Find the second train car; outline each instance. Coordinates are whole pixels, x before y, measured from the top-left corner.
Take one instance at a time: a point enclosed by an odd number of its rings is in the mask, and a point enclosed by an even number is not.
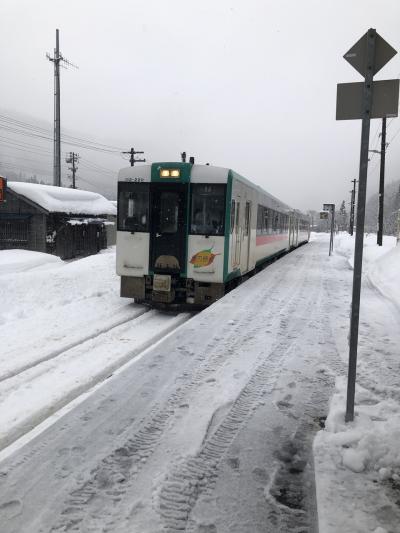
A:
[[[170,306],[186,304],[201,307],[207,306],[222,297],[229,288],[245,276],[253,272],[264,263],[308,241],[310,227],[308,218],[282,202],[230,169],[213,166],[176,162],[165,162],[122,169],[119,173],[118,192],[117,254],[117,273],[121,278],[121,296],[157,306]]]

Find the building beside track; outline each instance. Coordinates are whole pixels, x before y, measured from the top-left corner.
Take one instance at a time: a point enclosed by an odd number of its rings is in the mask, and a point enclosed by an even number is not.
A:
[[[107,247],[107,227],[113,225],[112,218],[116,216],[116,209],[114,205],[101,195],[96,193],[74,189],[20,182],[8,182],[3,200],[0,204],[0,249],[24,249],[53,254],[63,259],[69,259],[80,256],[92,255]]]

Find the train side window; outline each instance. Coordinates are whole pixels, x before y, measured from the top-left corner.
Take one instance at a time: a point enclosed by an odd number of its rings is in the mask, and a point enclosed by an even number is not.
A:
[[[268,224],[269,214],[269,210],[267,208],[263,208],[264,210],[264,218],[263,233],[267,234],[268,230]]]
[[[250,219],[250,203],[248,202],[246,202],[245,213],[245,228],[244,233],[247,237],[249,235],[250,227],[249,229]]]
[[[233,233],[235,224],[235,214],[236,204],[235,200],[232,200],[231,205],[231,211],[230,228],[230,232]]]
[[[240,202],[237,202],[236,211],[236,230],[237,232],[239,227],[240,221]]]
[[[149,187],[147,183],[135,183],[125,182],[119,184],[118,203],[118,231],[147,232],[149,224]]]

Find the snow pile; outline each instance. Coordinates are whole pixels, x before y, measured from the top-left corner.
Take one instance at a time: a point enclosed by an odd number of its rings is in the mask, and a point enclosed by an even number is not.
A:
[[[61,265],[62,261],[59,257],[44,253],[22,250],[12,249],[14,250],[4,250],[0,251],[0,276],[15,273],[22,272],[39,267],[47,266],[51,265],[55,267],[55,263]]]
[[[344,422],[347,382],[347,378],[341,377],[336,380],[336,392],[331,402],[329,414],[326,423],[326,431],[321,434],[321,441],[338,447],[342,465],[352,471],[357,473],[367,471],[376,472],[380,480],[392,479],[400,482],[400,448],[398,444],[400,440],[400,411],[398,403],[390,399],[381,400],[377,395],[357,384],[356,396],[357,400],[355,421],[349,425]]]
[[[389,398],[382,399],[369,390],[357,385],[356,392],[355,419],[350,423],[344,423],[346,400],[347,378],[341,377],[336,379],[336,391],[331,402],[325,430],[318,433],[314,443],[314,456],[320,533],[332,533],[377,532],[386,533],[399,531],[395,525],[400,523],[400,511],[397,503],[400,490],[400,406],[398,402]]]
[[[400,308],[400,246],[394,247],[396,239],[386,236],[383,247],[376,246],[376,235],[370,235],[365,238],[364,256],[367,274],[363,279],[361,299],[360,325],[355,402],[355,417],[353,422],[345,423],[345,415],[347,391],[347,367],[348,347],[342,347],[343,375],[336,377],[336,391],[331,400],[324,431],[318,433],[314,442],[314,452],[320,533],[353,532],[395,533],[400,531],[400,388],[398,335],[400,324],[397,313],[393,311],[393,304]],[[344,235],[338,238],[336,250],[349,261],[354,247],[354,239]],[[376,289],[385,297],[380,300],[371,300],[371,287]]]
[[[382,246],[377,246],[377,238],[376,234],[364,234],[363,261],[363,267],[365,272],[369,265],[384,255],[396,245],[396,238],[392,236],[384,236]],[[351,236],[346,233],[342,233],[334,237],[334,251],[346,257],[351,268],[353,268],[354,262],[355,235]]]
[[[382,293],[386,297],[394,302],[396,306],[400,307],[400,244],[398,246],[392,249],[383,257],[375,262],[368,273],[368,278]]]
[[[117,211],[114,205],[101,195],[97,193],[75,189],[21,182],[8,182],[6,187],[34,202],[49,212],[75,214],[102,215],[116,215]]]

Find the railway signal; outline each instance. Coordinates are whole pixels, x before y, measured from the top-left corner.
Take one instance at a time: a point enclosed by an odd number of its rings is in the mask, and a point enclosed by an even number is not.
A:
[[[357,357],[359,319],[362,267],[365,212],[370,124],[370,118],[396,117],[398,113],[399,80],[387,80],[374,82],[373,77],[397,52],[373,29],[369,29],[365,35],[343,56],[364,78],[364,82],[348,84],[337,84],[337,95],[336,120],[362,119],[358,196],[353,279],[352,304],[351,309],[349,359],[347,397],[345,422],[353,421]]]

